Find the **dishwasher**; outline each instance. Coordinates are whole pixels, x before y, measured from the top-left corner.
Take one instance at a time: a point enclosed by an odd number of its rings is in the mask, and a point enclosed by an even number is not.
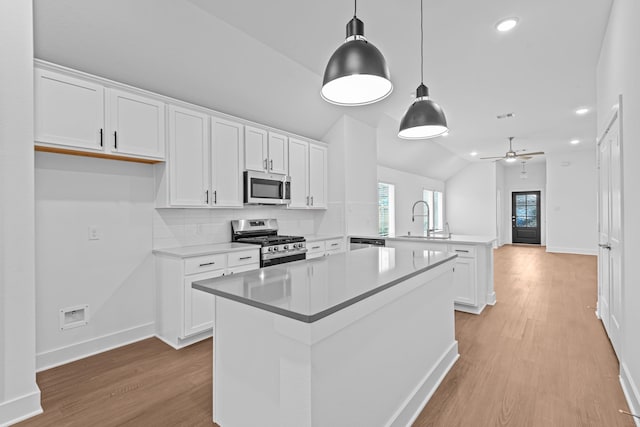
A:
[[[372,247],[385,247],[385,240],[381,238],[374,238],[354,237],[350,237],[350,251]]]

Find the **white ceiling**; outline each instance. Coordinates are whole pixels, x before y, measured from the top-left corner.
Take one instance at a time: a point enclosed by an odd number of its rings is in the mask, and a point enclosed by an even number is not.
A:
[[[318,139],[345,113],[374,126],[398,122],[412,101],[410,96],[420,82],[419,41],[419,1],[370,0],[358,3],[358,16],[365,22],[365,36],[382,51],[388,61],[395,89],[390,98],[366,107],[338,107],[322,101],[318,93],[327,59],[344,39],[345,25],[353,13],[353,3],[342,0],[309,1],[281,0],[259,1],[188,0],[34,0],[35,56]],[[425,81],[433,99],[445,109],[451,135],[433,140],[407,143],[384,131],[386,148],[378,149],[380,164],[443,179],[473,159],[468,153],[478,151],[478,157],[500,155],[507,151],[507,136],[515,136],[514,149],[553,152],[590,148],[595,144],[596,64],[612,0],[425,0]],[[520,17],[520,25],[510,33],[498,33],[493,27],[499,19],[510,16]],[[434,165],[427,167],[429,155],[451,168],[434,172]],[[584,106],[593,108],[586,116],[575,116],[574,109]],[[516,118],[498,121],[496,115],[514,111]],[[569,145],[570,138],[585,141],[577,146]],[[433,144],[443,147],[434,151]]]

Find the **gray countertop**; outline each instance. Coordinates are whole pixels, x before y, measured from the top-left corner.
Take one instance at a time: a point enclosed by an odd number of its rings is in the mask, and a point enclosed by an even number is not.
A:
[[[437,251],[418,251],[407,249],[381,248],[369,248],[361,250],[337,254],[331,256],[288,263],[218,278],[193,282],[193,288],[304,322],[312,323],[362,300],[455,258],[455,254]]]
[[[491,245],[496,241],[496,237],[477,235],[465,235],[452,233],[450,238],[446,239],[435,239],[417,235],[413,235],[409,237],[401,235],[391,235],[387,236],[371,235],[372,236],[354,235],[348,237],[363,237],[403,241],[412,241],[418,243],[422,242],[447,244],[448,243],[456,244]]]
[[[154,249],[152,253],[156,254],[165,255],[184,258],[197,256],[231,252],[254,249],[259,250],[260,246],[249,244],[233,242],[228,243],[210,244],[197,245],[159,249]]]

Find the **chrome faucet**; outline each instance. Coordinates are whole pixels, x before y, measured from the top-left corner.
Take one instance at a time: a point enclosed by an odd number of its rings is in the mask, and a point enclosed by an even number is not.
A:
[[[416,216],[420,217],[427,217],[427,224],[426,237],[429,237],[430,229],[429,230],[430,216],[430,211],[429,206],[427,202],[423,200],[418,200],[413,204],[412,211],[412,222],[415,222],[415,218]],[[426,207],[426,215],[415,214],[415,208],[419,203],[423,203]]]

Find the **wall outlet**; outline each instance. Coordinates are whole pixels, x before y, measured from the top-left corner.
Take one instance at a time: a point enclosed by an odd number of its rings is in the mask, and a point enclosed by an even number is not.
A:
[[[88,229],[88,239],[91,240],[98,240],[100,239],[99,234],[98,227],[96,226],[89,226]]]
[[[60,309],[59,314],[59,326],[60,330],[64,330],[81,326],[87,325],[89,320],[89,305],[87,304],[77,306]]]

